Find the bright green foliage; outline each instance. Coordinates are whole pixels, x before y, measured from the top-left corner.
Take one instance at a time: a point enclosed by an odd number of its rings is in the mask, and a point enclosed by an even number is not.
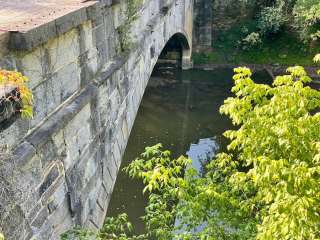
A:
[[[261,9],[259,16],[259,23],[258,25],[263,35],[273,34],[277,33],[286,25],[292,26],[296,28],[297,32],[302,40],[307,41],[320,39],[320,2],[317,0],[283,0],[265,1],[267,2],[257,0],[256,3]]]
[[[207,174],[203,177],[198,176],[194,169],[188,168],[184,179],[174,174],[177,160],[172,160],[171,166],[168,151],[161,152],[159,146],[147,148],[142,158],[135,161],[127,168],[130,176],[142,178],[150,191],[156,190],[157,194],[151,194],[156,200],[152,210],[147,213],[147,223],[152,222],[157,232],[158,239],[302,239],[319,239],[320,219],[319,213],[320,207],[320,113],[316,113],[320,107],[320,92],[304,85],[311,81],[303,68],[299,66],[288,68],[288,75],[277,77],[272,86],[254,83],[251,78],[251,71],[247,68],[236,68],[234,77],[235,85],[232,90],[236,97],[227,99],[221,108],[221,112],[228,115],[240,129],[226,132],[225,136],[231,140],[229,147],[230,153],[222,153],[208,165]],[[171,230],[170,225],[173,221],[172,215],[176,216],[181,225]],[[181,157],[181,163],[185,164],[189,161]]]
[[[160,240],[173,239],[174,235],[173,228],[173,224],[175,221],[175,217],[178,213],[176,209],[178,201],[183,193],[183,187],[185,187],[186,182],[183,176],[184,169],[191,164],[191,160],[184,157],[181,157],[177,159],[172,159],[170,151],[161,151],[162,147],[160,143],[152,147],[146,147],[145,152],[141,154],[141,157],[132,162],[125,170],[129,175],[131,177],[140,179],[144,182],[146,186],[144,190],[149,192],[149,202],[146,208],[146,216],[144,216],[144,221],[146,222],[147,232],[147,238],[145,239],[155,238]]]
[[[100,231],[99,235],[98,235],[101,240],[129,240],[127,239],[134,240],[145,239],[147,238],[143,235],[139,236],[135,236],[134,237],[132,224],[128,221],[128,216],[125,214],[120,214],[117,218],[113,217],[107,218],[104,225]]]
[[[84,229],[77,227],[73,229],[72,229],[61,235],[61,240],[102,240],[97,233],[93,232],[89,230]]]
[[[16,103],[20,104],[19,111],[23,118],[33,118],[33,96],[31,91],[27,85],[28,79],[19,72],[2,70],[0,68],[0,90],[4,89],[16,89],[18,94],[7,94],[7,96],[0,96],[0,104],[4,106],[11,106]],[[5,107],[4,112],[9,111],[8,107]]]
[[[128,216],[125,214],[118,215],[120,216],[107,218],[102,228],[99,232],[95,232],[88,230],[80,228],[76,228],[68,231],[61,236],[61,240],[147,240],[147,237],[145,235],[135,236],[134,237],[132,225],[128,220]]]
[[[259,17],[258,26],[262,34],[265,35],[275,34],[279,32],[283,27],[288,20],[288,19],[284,11],[284,2],[282,1],[277,1],[277,3],[273,6],[263,8],[261,12]]]
[[[241,46],[243,50],[253,49],[261,45],[262,43],[261,37],[259,33],[255,32],[253,32],[249,34],[241,41]]]
[[[159,149],[163,146],[160,143],[152,147],[146,147],[145,152],[141,154],[141,158],[137,159],[127,167],[124,169],[130,177],[135,178],[141,178],[146,186],[143,192],[150,191],[148,192],[157,191],[161,191],[165,189],[170,187],[175,188],[182,180],[183,182],[182,173],[183,169],[191,162],[183,157],[177,158],[179,159],[172,160],[170,156],[171,155],[170,151],[162,151]]]
[[[288,68],[287,75],[277,77],[272,85],[256,84],[251,78],[251,70],[244,67],[235,69],[234,81],[236,85],[231,89],[235,96],[226,99],[220,111],[230,117],[233,123],[238,129],[225,132],[225,136],[231,140],[227,153],[220,153],[208,165],[204,177],[190,166],[190,160],[184,157],[172,159],[169,151],[163,151],[161,144],[146,148],[145,152],[125,169],[131,177],[141,179],[146,185],[144,192],[149,191],[149,201],[144,219],[147,230],[146,235],[134,236],[131,232],[131,226],[124,215],[117,219],[108,219],[98,239],[120,239],[199,240],[274,240],[320,240],[320,92],[306,85],[311,81],[303,67],[296,66]],[[315,61],[319,61],[319,56],[315,56]]]
[[[316,63],[320,63],[320,54],[317,54],[313,59],[314,62]]]
[[[297,0],[293,10],[295,25],[299,30],[300,35],[302,39],[306,40],[310,40],[310,36],[313,40],[319,40],[320,38],[320,2],[317,0]]]
[[[179,203],[171,207],[182,225],[178,227],[182,233],[174,234],[166,233],[168,237],[163,239],[309,239],[319,239],[320,235],[320,184],[320,113],[316,113],[320,108],[320,92],[304,85],[311,81],[303,68],[299,66],[288,68],[288,75],[277,77],[272,86],[254,83],[251,78],[251,71],[246,68],[235,69],[235,85],[232,90],[236,97],[227,99],[221,108],[221,112],[230,116],[234,124],[239,126],[239,130],[227,131],[224,135],[232,140],[229,146],[230,153],[219,154],[208,166],[208,171],[205,177],[197,176],[194,169],[188,169],[184,179],[177,180],[176,176],[165,184],[162,177],[156,177],[153,186],[165,186],[160,192],[169,193],[179,199]],[[148,184],[159,171],[152,172],[151,167],[156,162],[162,162],[147,153],[145,161],[138,160],[132,163],[128,169],[136,169],[136,173],[130,175],[142,177]],[[155,216],[151,220],[162,223],[166,220]],[[168,198],[160,196],[162,204]],[[148,171],[143,170],[146,163]],[[160,206],[158,210],[161,217]],[[173,171],[169,166],[168,171]]]
[[[251,71],[246,68],[237,68],[234,78],[236,84],[232,91],[236,94],[236,98],[230,98],[226,100],[221,112],[229,115],[235,124],[240,126],[239,131],[226,131],[226,136],[232,140],[229,149],[237,152],[236,161],[231,161],[238,165],[228,180],[234,190],[238,189],[245,193],[248,186],[256,193],[251,196],[241,200],[239,204],[252,214],[259,220],[257,239],[320,239],[320,218],[319,214],[320,206],[320,143],[320,113],[316,113],[320,107],[320,92],[303,85],[311,81],[302,67],[293,67],[288,69],[288,75],[277,77],[272,86],[256,84],[251,80]],[[239,167],[245,171],[238,171]]]

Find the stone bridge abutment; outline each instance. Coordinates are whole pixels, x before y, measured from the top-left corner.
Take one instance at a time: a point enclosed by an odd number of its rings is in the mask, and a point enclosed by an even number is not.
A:
[[[182,68],[189,68],[191,64],[193,12],[193,0],[145,0],[138,6],[135,18],[128,23],[128,1],[115,1],[107,0],[82,2],[77,0],[70,0],[65,7],[59,0],[48,0],[47,5],[35,6],[40,12],[14,23],[6,24],[0,16],[0,68],[20,71],[29,78],[29,85],[34,95],[34,119],[28,120],[19,118],[0,123],[0,144],[1,148],[0,171],[0,231],[4,232],[8,239],[59,239],[60,234],[77,225],[97,230],[103,223],[121,161],[138,108],[153,69],[161,53],[170,39],[174,37],[181,46]],[[15,1],[19,4],[19,0],[13,0],[4,5],[4,11],[14,8]],[[130,24],[130,31],[122,32],[125,24]],[[127,41],[125,50],[121,41]]]

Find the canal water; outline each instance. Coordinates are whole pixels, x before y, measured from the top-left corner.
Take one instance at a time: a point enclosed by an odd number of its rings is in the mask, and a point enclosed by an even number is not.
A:
[[[225,130],[232,128],[231,122],[227,117],[220,114],[219,109],[225,99],[231,95],[230,91],[233,85],[232,77],[233,73],[232,69],[220,69],[207,71],[201,70],[196,70],[182,71],[172,67],[164,66],[157,66],[150,80],[139,109],[129,140],[124,157],[121,168],[125,166],[137,157],[143,152],[145,147],[154,145],[158,143],[162,143],[165,149],[170,150],[175,157],[182,155],[188,156],[194,160],[194,166],[201,171],[204,164],[213,158],[215,154],[226,149],[227,141],[222,135]],[[128,213],[130,221],[134,224],[135,232],[139,234],[144,232],[144,225],[140,218],[144,213],[144,209],[147,203],[147,197],[142,194],[143,184],[139,181],[130,179],[125,173],[121,171],[118,176],[108,211],[107,216],[116,216],[121,213]],[[260,81],[270,81],[269,75],[265,72],[256,73],[254,77]]]

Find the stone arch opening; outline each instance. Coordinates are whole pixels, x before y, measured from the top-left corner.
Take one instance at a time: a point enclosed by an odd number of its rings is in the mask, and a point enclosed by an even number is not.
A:
[[[187,38],[186,37],[183,33],[176,33],[169,39],[159,56],[158,63],[175,63],[180,67],[183,69],[188,69],[192,67],[191,54],[191,48]]]

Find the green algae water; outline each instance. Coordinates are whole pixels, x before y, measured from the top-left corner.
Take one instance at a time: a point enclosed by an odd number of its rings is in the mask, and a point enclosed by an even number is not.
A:
[[[204,164],[211,160],[217,153],[225,150],[228,143],[222,134],[227,129],[234,128],[228,118],[219,114],[219,108],[227,97],[231,96],[231,89],[233,85],[232,77],[233,73],[232,69],[225,68],[207,71],[201,70],[196,70],[182,71],[172,67],[158,66],[154,71],[150,80],[139,109],[128,143],[122,163],[121,169],[137,157],[143,152],[145,147],[154,145],[158,143],[162,143],[164,148],[170,150],[175,157],[182,155],[189,156],[193,161],[193,165],[200,171],[202,171]],[[139,181],[130,179],[122,170],[117,177],[116,183],[109,207],[107,216],[116,216],[121,213],[128,213],[129,219],[134,225],[136,233],[139,234],[144,232],[144,225],[140,217],[144,215],[144,209],[147,203],[147,197],[142,194],[143,184]],[[270,76],[265,72],[259,72],[253,76],[259,82],[267,82],[271,81]]]

